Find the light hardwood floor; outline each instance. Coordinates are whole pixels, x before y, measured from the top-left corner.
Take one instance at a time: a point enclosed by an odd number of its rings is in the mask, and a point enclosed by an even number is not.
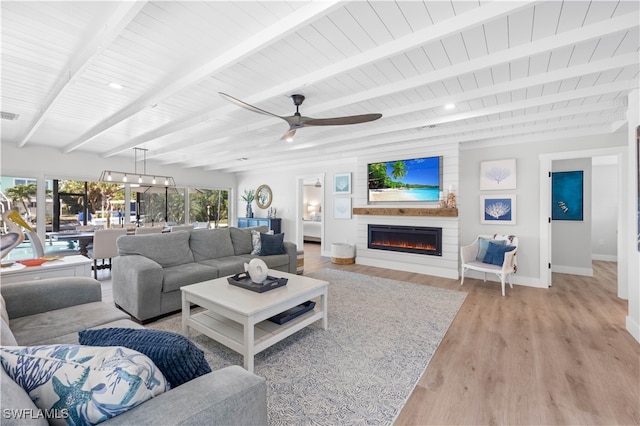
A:
[[[540,289],[521,286],[507,287],[507,296],[501,297],[499,283],[468,279],[462,288],[456,280],[359,265],[335,265],[326,257],[320,257],[320,244],[306,243],[304,273],[310,273],[326,267],[466,292],[467,297],[430,363],[397,419],[394,425],[636,425],[640,424],[640,346],[625,329],[627,302],[616,298],[616,263],[594,261],[594,278],[554,273],[552,288]],[[111,300],[109,276],[103,281],[104,299]]]
[[[305,274],[324,268],[333,268],[466,292],[466,299],[426,370],[396,421],[395,425],[635,425],[640,424],[640,345],[625,329],[627,302],[616,298],[616,263],[594,261],[594,278],[554,273],[552,287],[547,290],[514,285],[502,298],[499,283],[466,278],[464,287],[456,280],[358,265],[333,265],[327,257],[320,257],[319,244],[305,244]]]

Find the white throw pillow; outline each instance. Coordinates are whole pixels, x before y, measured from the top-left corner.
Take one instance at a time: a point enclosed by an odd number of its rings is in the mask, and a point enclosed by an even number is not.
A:
[[[136,351],[121,347],[96,347],[77,345],[48,345],[28,347],[0,347],[0,362],[8,375],[28,393],[35,405],[45,413],[50,424],[96,424],[118,415],[169,389],[168,384],[161,372],[148,357]]]

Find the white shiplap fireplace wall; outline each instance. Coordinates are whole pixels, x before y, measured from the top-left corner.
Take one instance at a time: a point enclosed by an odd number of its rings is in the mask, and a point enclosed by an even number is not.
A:
[[[458,245],[459,217],[403,216],[360,215],[355,215],[357,229],[356,234],[357,255],[356,263],[365,265],[457,279],[459,275],[459,250]],[[357,189],[354,195],[354,207],[364,207],[435,208],[438,203],[376,203],[368,204],[367,195],[367,164],[371,163],[434,156],[443,156],[443,186],[446,194],[448,189],[452,184],[457,197],[459,188],[458,183],[459,152],[457,143],[405,150],[391,153],[379,154],[358,158],[357,170],[353,187]],[[442,256],[435,256],[370,249],[367,248],[368,224],[438,227],[442,227]]]

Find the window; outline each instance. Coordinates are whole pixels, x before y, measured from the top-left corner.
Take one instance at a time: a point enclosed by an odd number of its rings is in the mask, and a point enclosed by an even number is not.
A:
[[[189,192],[189,222],[201,224],[206,223],[206,227],[211,228],[228,227],[228,197],[229,191],[225,190],[214,190],[191,188]]]

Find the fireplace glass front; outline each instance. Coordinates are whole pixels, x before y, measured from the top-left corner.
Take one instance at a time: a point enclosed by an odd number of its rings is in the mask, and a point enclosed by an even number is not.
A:
[[[368,227],[368,248],[375,249],[422,254],[427,255],[442,256],[442,228],[381,225],[370,225]]]

